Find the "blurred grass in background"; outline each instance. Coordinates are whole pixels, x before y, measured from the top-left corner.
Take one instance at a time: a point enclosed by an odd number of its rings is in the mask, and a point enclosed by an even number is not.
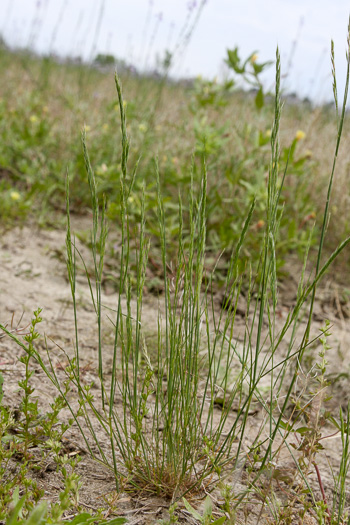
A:
[[[125,107],[131,139],[130,156],[131,165],[139,160],[138,173],[130,197],[130,222],[136,227],[140,220],[140,188],[145,183],[145,202],[148,232],[153,238],[151,253],[159,247],[156,208],[157,196],[154,157],[158,158],[167,229],[175,239],[178,232],[178,194],[184,198],[184,232],[190,230],[186,219],[186,195],[192,169],[195,187],[199,192],[201,159],[206,159],[208,175],[207,220],[207,254],[213,265],[222,251],[236,244],[252,198],[256,195],[257,203],[241,261],[242,268],[248,259],[254,263],[259,256],[264,230],[268,166],[271,161],[270,138],[273,119],[273,97],[264,96],[257,82],[260,67],[255,52],[244,63],[245,70],[249,69],[255,91],[248,92],[237,88],[232,77],[221,83],[200,78],[189,81],[175,82],[167,79],[165,63],[164,74],[142,76],[123,66],[119,71],[126,95]],[[39,58],[27,52],[14,52],[2,45],[0,53],[0,189],[2,195],[0,217],[4,227],[19,223],[29,216],[46,226],[57,224],[57,210],[64,219],[65,199],[65,177],[68,169],[71,181],[71,205],[74,213],[85,214],[88,208],[87,180],[80,138],[81,129],[85,127],[90,155],[95,171],[99,196],[107,195],[107,217],[117,221],[119,216],[119,182],[121,167],[120,148],[118,148],[120,119],[113,79],[113,67],[106,70],[106,57],[100,55],[95,62],[97,68],[75,63],[58,63],[52,58]],[[331,106],[314,107],[307,101],[296,101],[286,96],[280,135],[281,143],[280,172],[288,171],[281,201],[284,208],[277,248],[278,257],[277,266],[281,270],[291,250],[303,252],[315,221],[316,232],[320,226],[316,218],[322,217],[325,192],[335,147],[330,139],[334,128],[334,110]],[[349,157],[345,145],[339,152],[337,177],[333,196],[328,238],[330,251],[350,232],[349,214]],[[246,77],[236,50],[228,51],[227,63],[232,66],[233,75]],[[349,140],[349,127],[346,121],[343,144]],[[223,255],[218,267],[225,273],[226,260]]]

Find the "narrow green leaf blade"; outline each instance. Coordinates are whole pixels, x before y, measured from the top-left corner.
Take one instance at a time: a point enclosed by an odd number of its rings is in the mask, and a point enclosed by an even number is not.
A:
[[[188,512],[190,512],[192,515],[194,517],[200,521],[201,522],[203,522],[203,518],[202,517],[190,504],[183,496],[183,501],[186,508]]]
[[[213,522],[212,521],[212,525],[221,525],[225,523],[226,519],[226,518],[227,517],[223,516],[219,518]]]
[[[28,518],[25,522],[24,525],[40,525],[45,523],[46,521],[47,505],[46,501],[44,501],[36,507],[34,509]]]

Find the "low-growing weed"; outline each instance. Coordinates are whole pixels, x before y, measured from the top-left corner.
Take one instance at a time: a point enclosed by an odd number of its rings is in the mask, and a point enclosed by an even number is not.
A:
[[[3,404],[3,397],[6,386],[3,375],[0,375],[0,519],[6,519],[10,512],[11,505],[14,509],[6,524],[19,523],[34,524],[42,522],[47,513],[47,503],[38,503],[44,496],[44,491],[31,473],[40,471],[48,458],[55,464],[62,477],[63,489],[59,496],[59,504],[52,504],[50,511],[50,520],[44,523],[58,523],[66,510],[79,507],[80,476],[75,472],[80,457],[69,457],[63,453],[62,436],[72,426],[73,418],[66,423],[61,420],[61,410],[66,407],[65,397],[71,389],[70,382],[66,380],[63,394],[56,397],[50,405],[50,410],[43,414],[32,383],[35,360],[34,344],[40,336],[36,326],[42,321],[40,308],[34,314],[30,327],[20,328],[19,324],[14,328],[13,318],[9,328],[10,332],[18,334],[25,332],[24,338],[27,343],[26,351],[18,360],[24,367],[24,378],[18,381],[19,391],[23,393],[18,407],[10,407]],[[31,452],[36,449],[40,455]],[[23,496],[19,500],[19,490]]]
[[[184,504],[187,510],[200,524],[205,525],[223,525],[226,521],[226,516],[222,516],[216,519],[214,518],[211,497],[207,496],[204,503],[203,514],[201,515],[184,497],[183,500]]]
[[[121,517],[112,519],[107,521],[97,516],[93,516],[88,513],[79,513],[74,518],[66,520],[62,518],[63,511],[65,510],[64,502],[64,498],[61,498],[62,505],[59,507],[59,512],[56,512],[56,516],[49,516],[47,502],[43,501],[34,508],[27,517],[23,517],[23,512],[26,501],[26,495],[19,499],[18,489],[16,490],[12,502],[14,508],[11,514],[7,520],[5,525],[61,525],[65,524],[74,525],[91,525],[95,524],[104,525],[122,525],[126,523],[126,519]]]

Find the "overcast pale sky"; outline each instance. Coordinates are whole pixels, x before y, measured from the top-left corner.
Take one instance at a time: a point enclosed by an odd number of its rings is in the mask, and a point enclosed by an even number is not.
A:
[[[345,55],[350,4],[350,0],[205,0],[78,0],[0,0],[0,31],[8,43],[15,46],[30,46],[40,52],[53,52],[63,55],[83,55],[87,60],[98,52],[109,53],[141,66],[154,64],[156,53],[163,53],[166,48],[173,50],[188,32],[199,13],[200,5],[204,4],[188,45],[184,51],[181,46],[176,50],[177,62],[172,73],[178,76],[192,76],[200,74],[212,78],[220,73],[227,48],[238,46],[243,59],[255,50],[259,53],[259,60],[274,60],[277,44],[280,49],[282,61],[282,73],[289,73],[284,85],[291,91],[297,91],[300,96],[308,96],[319,102],[332,97],[332,84],[330,58],[330,41],[334,39],[339,89],[344,85],[346,64]],[[265,76],[267,85],[273,82],[274,75],[273,68]]]

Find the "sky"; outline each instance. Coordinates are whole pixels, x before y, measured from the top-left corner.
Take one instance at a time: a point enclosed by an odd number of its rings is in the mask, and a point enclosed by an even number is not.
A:
[[[331,40],[334,39],[338,88],[340,98],[345,81],[346,67],[347,29],[350,11],[350,0],[197,0],[85,0],[0,0],[0,32],[8,45],[19,47],[30,47],[40,53],[54,53],[64,56],[80,56],[89,61],[98,53],[109,53],[140,68],[152,68],[167,49],[174,53],[175,58],[172,75],[178,77],[190,77],[201,75],[207,78],[221,77],[224,73],[223,63],[227,50],[238,46],[242,59],[257,51],[260,61],[275,60],[277,45],[280,49],[284,89],[319,103],[332,99]],[[273,65],[263,76],[267,88],[272,88],[275,74]]]

